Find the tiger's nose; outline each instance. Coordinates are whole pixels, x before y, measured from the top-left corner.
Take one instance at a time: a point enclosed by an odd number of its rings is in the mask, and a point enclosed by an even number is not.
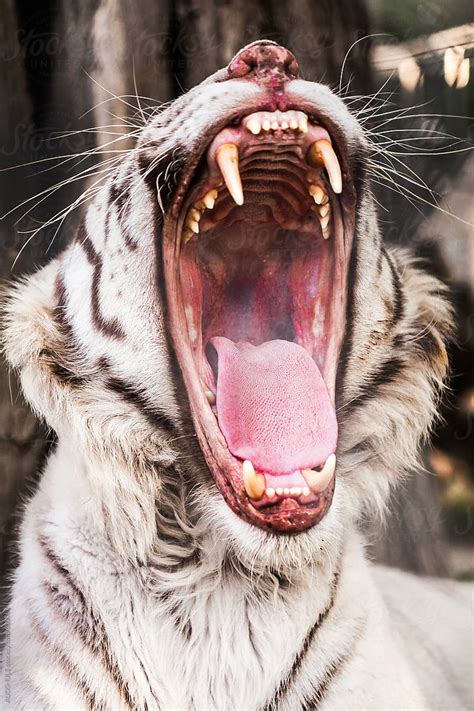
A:
[[[298,65],[294,56],[288,49],[271,41],[257,41],[245,47],[237,53],[228,66],[230,78],[246,77],[253,78],[260,83],[280,84],[297,77],[299,73]]]

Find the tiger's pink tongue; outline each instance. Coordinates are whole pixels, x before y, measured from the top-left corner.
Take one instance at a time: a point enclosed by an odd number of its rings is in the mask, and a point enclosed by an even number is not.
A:
[[[235,343],[224,337],[215,337],[210,340],[218,355],[218,369],[216,403],[219,426],[225,438],[230,451],[236,458],[251,460],[256,470],[277,474],[283,474],[324,464],[328,456],[335,452],[337,440],[337,419],[326,386],[317,365],[303,347],[289,341],[275,340],[256,346],[246,342]]]

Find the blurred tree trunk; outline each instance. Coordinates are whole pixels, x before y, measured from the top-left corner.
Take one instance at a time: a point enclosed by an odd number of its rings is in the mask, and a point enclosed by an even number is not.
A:
[[[274,39],[295,52],[304,77],[338,87],[342,62],[351,45],[371,31],[364,0],[274,2],[235,0],[217,4],[208,0],[137,0],[132,4],[126,0],[47,0],[39,7],[25,0],[0,0],[2,61],[0,71],[1,147],[6,166],[86,149],[92,145],[90,134],[73,134],[58,144],[46,140],[52,131],[72,131],[88,126],[102,127],[113,123],[126,136],[129,122],[139,110],[134,94],[141,95],[144,105],[168,101],[226,64],[240,47],[258,38]],[[8,374],[3,367],[0,376],[0,460],[2,471],[0,490],[0,522],[5,549],[20,499],[32,486],[48,447],[46,433],[23,403],[13,382],[11,398]],[[437,514],[429,517],[428,525],[420,527],[420,516],[430,512],[438,511],[431,480],[413,480],[394,500],[394,514],[376,548],[380,559],[421,572],[439,572],[439,553],[435,544],[440,538]],[[2,212],[69,174],[63,168],[44,174],[27,168],[0,174]],[[53,243],[51,228],[41,232],[22,254],[14,269],[15,274],[31,271],[50,259],[72,235],[75,220]],[[342,87],[350,80],[350,93],[370,93],[372,86],[369,58],[370,40],[357,43],[348,56]],[[8,280],[14,260],[24,243],[10,218],[1,223],[1,277]],[[41,220],[67,205],[79,190],[71,186],[33,213],[31,220]],[[111,139],[100,129],[95,141],[100,145]],[[5,557],[0,560],[1,571],[5,569]],[[131,95],[121,100],[116,96]],[[78,118],[96,107],[82,119]]]
[[[21,497],[33,484],[47,444],[46,432],[23,401],[14,378],[10,378],[4,366],[0,362],[0,538],[0,610],[6,594],[5,572],[7,563],[8,545],[17,522],[14,514]],[[32,104],[24,71],[23,53],[19,38],[14,0],[0,0],[0,46],[1,50],[0,75],[0,169],[23,162],[28,154],[26,137],[32,121]],[[7,219],[0,221],[0,278],[2,285],[10,278],[12,262],[18,254],[19,246],[12,220]],[[25,197],[21,176],[15,171],[11,173],[0,172],[0,215],[4,214],[14,203]]]

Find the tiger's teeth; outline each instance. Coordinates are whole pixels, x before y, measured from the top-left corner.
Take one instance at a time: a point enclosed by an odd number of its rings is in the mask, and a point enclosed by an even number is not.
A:
[[[322,229],[324,230],[328,225],[330,220],[330,216],[328,213],[326,216],[322,217],[320,217],[320,224]]]
[[[271,127],[273,131],[276,131],[279,127],[278,121],[276,120],[275,120],[271,123]]]
[[[330,211],[330,206],[327,202],[326,204],[321,204],[321,206],[319,208],[319,214],[321,217],[325,217]]]
[[[303,476],[312,492],[318,494],[322,493],[326,489],[333,477],[336,464],[336,458],[335,454],[331,454],[327,459],[323,468],[319,473],[311,469],[303,469],[302,472]]]
[[[299,130],[303,133],[307,133],[308,129],[308,119],[306,115],[302,115],[299,119],[298,124]]]
[[[326,240],[331,236],[331,231],[329,226],[327,227],[322,229],[323,238]]]
[[[206,398],[208,402],[211,406],[215,405],[216,401],[216,398],[213,392],[207,389],[205,389],[204,393]]]
[[[265,493],[266,493],[267,498],[271,499],[275,497],[275,491],[273,488],[269,487],[270,488],[267,488]]]
[[[216,156],[216,160],[221,172],[229,192],[237,205],[242,205],[244,201],[242,186],[239,170],[239,164],[238,149],[235,144],[229,143],[221,146],[218,150]]]
[[[193,231],[189,228],[185,228],[182,233],[182,239],[185,245],[189,242],[189,241],[194,235]]]
[[[252,118],[246,123],[246,127],[252,134],[257,135],[261,132],[261,126],[260,121],[256,118]]]
[[[302,489],[299,487],[292,487],[290,490],[290,494],[294,496],[300,496],[302,492]]]
[[[337,194],[342,193],[342,177],[341,170],[338,159],[330,142],[326,140],[320,140],[314,142],[311,146],[308,153],[308,161],[312,166],[317,166],[323,163],[326,169],[332,189]]]
[[[260,499],[263,495],[265,491],[266,485],[264,476],[255,472],[252,462],[249,460],[244,460],[242,467],[242,472],[243,480],[246,492],[249,497],[254,500]]]
[[[316,204],[321,205],[323,202],[325,195],[323,189],[319,186],[313,184],[309,184],[309,192],[310,194],[313,198]]]
[[[282,131],[283,130],[287,130],[289,127],[289,125],[287,121],[285,120],[283,120],[281,124]]]
[[[193,233],[198,234],[199,232],[199,223],[190,216],[188,216],[185,222],[185,227],[191,230]]]
[[[283,495],[283,488],[279,487],[275,490],[276,495],[281,496]]]
[[[308,486],[304,487],[303,487],[302,491],[302,495],[305,496],[309,496],[311,492],[311,491]]]
[[[290,121],[290,127],[293,131],[294,130],[298,128],[298,120],[295,118],[291,118]]]
[[[218,192],[216,189],[212,189],[208,191],[208,193],[203,197],[202,201],[204,205],[207,209],[213,209],[216,200],[218,196]]]
[[[271,124],[269,120],[267,119],[265,119],[262,123],[262,127],[264,131],[269,131],[271,127]]]

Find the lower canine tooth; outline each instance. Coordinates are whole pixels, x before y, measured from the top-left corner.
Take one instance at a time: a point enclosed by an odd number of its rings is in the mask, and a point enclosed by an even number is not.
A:
[[[238,149],[236,145],[231,143],[221,145],[216,154],[216,160],[224,179],[229,192],[237,205],[242,205],[244,201],[242,186],[239,170],[239,162]]]
[[[256,500],[260,499],[263,495],[265,491],[265,477],[262,475],[255,472],[252,462],[249,460],[244,460],[242,468],[242,473],[245,490],[250,499]]]
[[[311,469],[305,469],[301,471],[309,487],[314,493],[319,494],[323,492],[327,487],[332,479],[334,474],[336,463],[336,458],[335,454],[331,454],[327,459],[323,468],[319,473]]]

